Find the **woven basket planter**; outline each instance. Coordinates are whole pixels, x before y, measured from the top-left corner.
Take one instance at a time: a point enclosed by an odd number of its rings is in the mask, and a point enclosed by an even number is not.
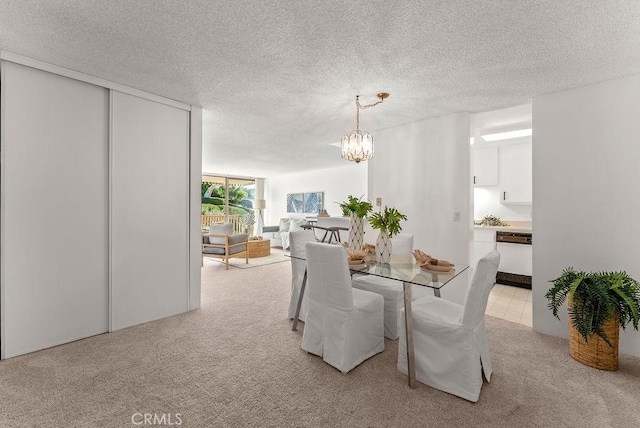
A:
[[[600,336],[593,334],[588,337],[588,342],[585,341],[582,336],[574,326],[569,318],[570,348],[570,356],[577,361],[588,366],[603,370],[614,371],[618,371],[618,352],[619,334],[620,326],[619,321],[620,317],[618,312],[616,311],[613,317],[605,324],[603,329],[606,335],[614,347],[610,347]]]

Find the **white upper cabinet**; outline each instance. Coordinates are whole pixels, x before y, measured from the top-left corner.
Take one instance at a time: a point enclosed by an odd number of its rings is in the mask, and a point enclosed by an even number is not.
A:
[[[489,147],[477,148],[474,148],[474,186],[489,186],[498,184],[498,147]]]
[[[499,161],[501,200],[503,204],[532,204],[532,145],[530,141],[523,143],[507,144],[500,147],[499,156]]]

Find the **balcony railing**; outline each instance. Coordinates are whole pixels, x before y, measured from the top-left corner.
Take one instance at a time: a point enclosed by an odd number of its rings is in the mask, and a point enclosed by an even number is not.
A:
[[[211,223],[225,223],[225,215],[201,215],[201,229],[208,229]],[[233,224],[234,233],[244,233],[244,227],[242,224],[241,219],[246,216],[240,215],[228,215],[228,221]],[[250,227],[250,233],[253,229],[253,227]]]

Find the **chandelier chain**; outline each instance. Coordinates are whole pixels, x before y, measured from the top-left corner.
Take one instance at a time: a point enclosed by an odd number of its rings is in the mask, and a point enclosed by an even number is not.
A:
[[[378,101],[374,103],[366,105],[364,105],[360,104],[359,99],[359,95],[357,95],[356,98],[357,113],[356,116],[356,130],[359,131],[359,111],[362,110],[372,107],[376,106],[384,101],[384,98],[382,98]]]
[[[358,98],[360,96],[356,96],[356,104],[359,110],[360,109],[365,109],[376,106],[377,105],[383,102],[383,99],[380,100],[374,103],[366,105],[361,105]]]

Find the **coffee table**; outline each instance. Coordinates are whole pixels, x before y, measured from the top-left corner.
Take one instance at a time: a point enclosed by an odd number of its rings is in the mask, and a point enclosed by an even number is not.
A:
[[[270,255],[270,239],[263,239],[261,240],[249,240],[247,246],[247,258],[254,258],[265,257]]]

